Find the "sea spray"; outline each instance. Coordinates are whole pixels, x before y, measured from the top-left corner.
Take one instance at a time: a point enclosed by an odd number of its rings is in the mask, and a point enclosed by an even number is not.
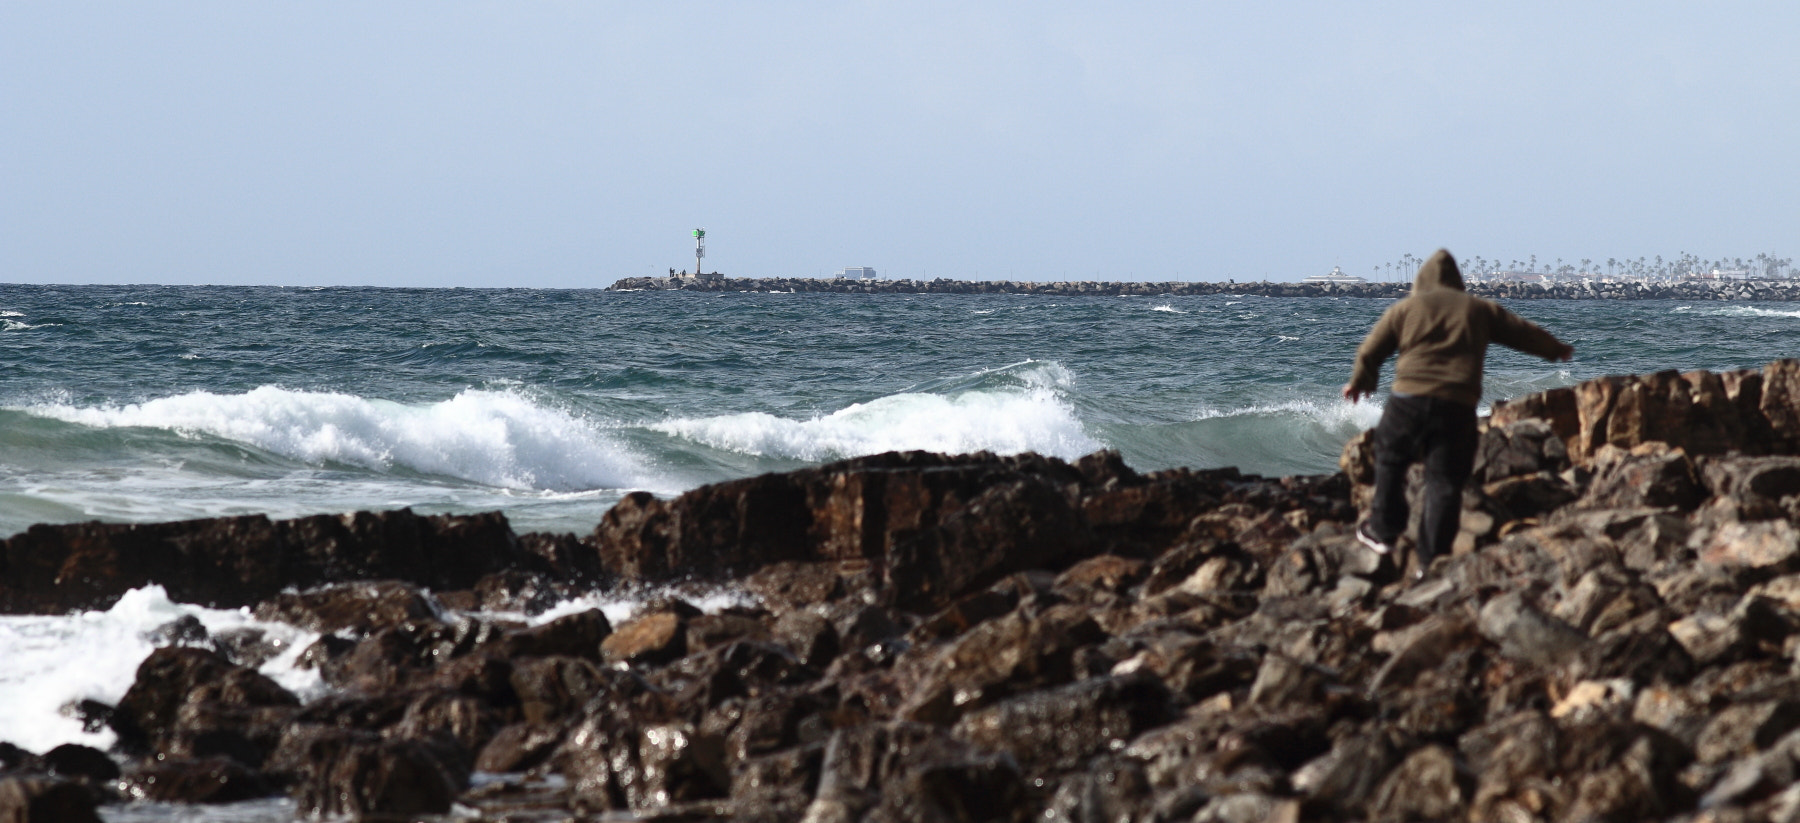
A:
[[[0,739],[39,753],[63,743],[79,743],[106,749],[115,739],[110,729],[84,730],[80,720],[63,712],[63,707],[85,698],[114,705],[132,684],[138,665],[156,648],[149,632],[182,616],[193,616],[213,634],[230,629],[254,628],[265,632],[265,639],[280,645],[281,653],[261,666],[261,671],[303,697],[315,695],[322,688],[316,670],[296,668],[295,660],[318,636],[285,624],[255,621],[246,610],[218,610],[172,602],[160,584],[129,591],[108,610],[55,616],[0,616],[0,731]]]
[[[642,464],[602,428],[561,410],[541,406],[519,392],[466,390],[438,403],[408,404],[341,393],[291,390],[275,386],[262,386],[239,395],[198,391],[126,405],[89,407],[59,405],[28,407],[30,413],[92,427],[164,429],[190,436],[211,435],[315,464],[343,463],[384,472],[399,468],[420,474],[446,476],[504,488],[566,491],[639,486],[647,479]]]
[[[990,451],[1005,455],[1031,451],[1070,459],[1104,447],[1090,435],[1061,391],[1073,382],[1073,376],[1059,364],[1022,364],[926,384],[926,391],[908,391],[850,405],[828,414],[804,420],[787,419],[764,413],[747,413],[696,419],[676,419],[650,426],[655,430],[717,448],[749,454],[819,462],[891,451],[920,450],[954,454]]]

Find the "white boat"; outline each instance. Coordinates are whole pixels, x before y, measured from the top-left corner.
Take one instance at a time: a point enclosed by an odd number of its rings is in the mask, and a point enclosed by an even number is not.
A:
[[[1305,278],[1302,282],[1312,284],[1352,284],[1369,282],[1364,278],[1343,273],[1340,267],[1334,266],[1331,272],[1327,274],[1315,275]]]

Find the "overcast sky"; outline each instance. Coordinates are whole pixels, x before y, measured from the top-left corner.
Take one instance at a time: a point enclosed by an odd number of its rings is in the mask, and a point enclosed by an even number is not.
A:
[[[691,229],[708,228],[708,268],[734,276],[816,276],[859,264],[896,278],[1298,279],[1333,267],[1367,276],[1377,264],[1444,246],[1465,257],[1747,256],[1766,251],[1800,258],[1800,3],[1395,3],[758,3],[0,2],[0,282],[587,287],[693,265]]]

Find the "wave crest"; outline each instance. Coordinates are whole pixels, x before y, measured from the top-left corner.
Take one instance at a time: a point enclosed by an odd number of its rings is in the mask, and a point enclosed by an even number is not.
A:
[[[23,409],[32,414],[98,428],[144,427],[169,430],[186,435],[212,435],[310,463],[343,463],[381,471],[399,468],[510,489],[564,491],[640,486],[645,475],[638,460],[601,429],[566,412],[540,405],[514,391],[466,390],[445,401],[417,406],[332,392],[297,391],[267,385],[239,395],[199,391],[130,405],[81,408],[62,404]]]
[[[760,412],[666,421],[649,428],[719,449],[763,457],[777,457],[817,462],[898,450],[923,450],[953,454],[985,451],[1008,455],[1029,451],[1071,459],[1105,447],[1089,435],[1061,392],[1073,379],[1066,369],[1052,362],[1026,362],[957,379],[935,381],[917,389],[851,405],[830,414],[808,420],[794,420]]]

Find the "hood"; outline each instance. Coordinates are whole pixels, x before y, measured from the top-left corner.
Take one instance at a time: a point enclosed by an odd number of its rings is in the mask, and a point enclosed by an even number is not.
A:
[[[1421,266],[1415,278],[1413,294],[1440,288],[1451,288],[1459,291],[1464,290],[1464,284],[1457,264],[1454,258],[1447,250],[1439,249]]]

